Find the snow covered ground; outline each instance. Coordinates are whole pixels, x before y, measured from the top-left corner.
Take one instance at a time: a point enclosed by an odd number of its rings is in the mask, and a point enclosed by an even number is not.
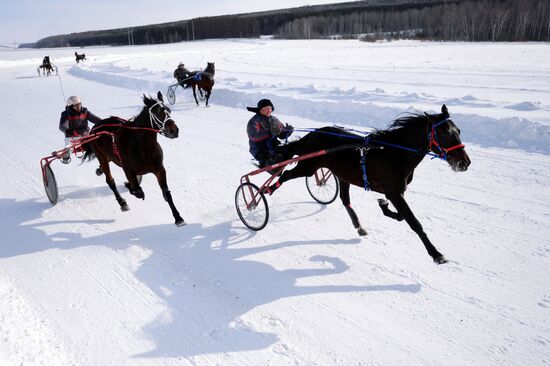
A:
[[[550,128],[550,45],[541,43],[483,44],[405,42],[218,40],[153,46],[34,50],[0,50],[0,125],[4,131],[0,136],[0,215],[0,365],[392,365],[404,364],[455,365],[550,365]],[[251,114],[244,109],[263,97],[272,99],[277,117],[301,129],[335,124],[361,128],[382,128],[405,111],[438,111],[445,102],[459,128],[473,164],[467,172],[454,174],[444,161],[424,159],[405,196],[430,238],[451,262],[434,266],[418,238],[405,223],[384,218],[376,204],[379,194],[352,189],[352,202],[370,235],[359,239],[339,201],[320,207],[309,197],[303,180],[292,181],[268,199],[271,217],[267,228],[252,233],[239,221],[232,201],[241,176],[252,170],[244,127]],[[161,139],[170,187],[177,207],[189,225],[177,228],[153,176],[144,176],[145,201],[137,200],[122,188],[123,172],[114,167],[115,177],[132,210],[122,213],[103,179],[95,176],[96,163],[52,164],[60,190],[59,204],[52,207],[44,193],[38,160],[64,144],[56,125],[66,97],[77,93],[96,115],[131,117],[141,110],[141,95],[166,91],[179,60],[192,69],[205,68],[207,61],[216,63],[216,81],[209,108],[195,106],[190,91],[178,89],[173,115],[181,130],[178,140]],[[47,53],[59,69],[59,77],[37,77],[36,67]],[[88,61],[75,67],[73,52],[86,53]]]

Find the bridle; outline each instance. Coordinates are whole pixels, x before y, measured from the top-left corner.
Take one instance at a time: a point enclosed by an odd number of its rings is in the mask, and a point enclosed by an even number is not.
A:
[[[165,105],[159,100],[156,100],[156,103],[149,107],[149,116],[151,127],[152,128],[158,131],[160,134],[164,134],[165,130],[165,126],[168,121],[172,121],[173,123],[173,120],[170,114],[166,109]],[[164,111],[165,115],[164,120],[159,119],[154,113],[153,115],[152,109],[157,106],[164,108]]]
[[[441,121],[432,124],[431,130],[428,134],[428,150],[433,152],[438,157],[443,160],[447,160],[447,153],[454,150],[465,147],[463,143],[444,148],[440,145],[439,140],[437,133],[436,128],[446,122],[452,120],[448,117]]]

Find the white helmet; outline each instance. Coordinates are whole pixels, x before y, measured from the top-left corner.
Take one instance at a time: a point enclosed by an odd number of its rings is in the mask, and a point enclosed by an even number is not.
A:
[[[67,106],[71,106],[76,104],[80,104],[81,102],[80,98],[77,96],[70,96],[67,100]]]

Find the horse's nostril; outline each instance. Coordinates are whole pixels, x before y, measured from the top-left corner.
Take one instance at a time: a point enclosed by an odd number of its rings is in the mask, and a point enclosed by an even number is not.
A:
[[[465,161],[459,161],[457,165],[458,170],[463,171],[465,171],[467,168],[469,164]]]

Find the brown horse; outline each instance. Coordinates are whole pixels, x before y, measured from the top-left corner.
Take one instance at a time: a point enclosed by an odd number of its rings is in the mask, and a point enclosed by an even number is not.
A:
[[[204,71],[192,71],[190,75],[191,75],[189,82],[192,87],[193,93],[197,106],[199,105],[196,94],[196,88],[198,88],[201,98],[203,97],[202,91],[205,90],[206,105],[208,108],[208,103],[211,92],[214,85],[215,66],[213,62],[208,62],[206,67]]]
[[[78,62],[86,60],[86,57],[84,53],[81,55],[79,55],[75,50],[75,53],[76,63],[80,63]]]
[[[163,151],[157,140],[157,132],[169,138],[178,138],[179,130],[170,113],[170,109],[164,105],[162,94],[158,91],[157,99],[142,96],[145,105],[139,115],[129,122],[116,117],[111,117],[94,126],[90,132],[92,134],[103,131],[109,132],[111,134],[103,134],[98,138],[83,145],[85,152],[83,159],[92,160],[95,156],[99,160],[101,169],[105,175],[107,184],[113,192],[122,211],[127,211],[129,207],[118,191],[110,170],[109,162],[112,162],[122,168],[128,181],[125,185],[129,190],[131,194],[138,198],[144,199],[144,194],[139,182],[139,176],[152,172],[156,177],[164,198],[168,202],[177,226],[185,225],[185,222],[174,205],[172,197],[167,185],[166,172],[163,163]]]
[[[341,128],[327,127],[309,133],[299,140],[278,148],[279,152],[287,156],[301,155],[326,149],[326,155],[300,161],[294,169],[283,172],[278,182],[267,189],[270,194],[284,182],[298,177],[311,176],[321,167],[329,168],[340,180],[340,198],[348,213],[354,226],[360,235],[367,235],[350,204],[349,188],[351,184],[383,194],[393,205],[398,212],[393,212],[388,206],[388,201],[380,198],[379,205],[384,215],[399,221],[405,220],[422,241],[429,254],[438,265],[447,261],[431,242],[405,200],[404,193],[408,184],[412,181],[414,170],[423,159],[430,152],[447,161],[454,171],[466,171],[470,164],[470,160],[460,139],[460,131],[450,118],[447,107],[443,105],[441,114],[431,114],[413,115],[397,119],[387,130],[378,131],[365,137],[354,134]]]

